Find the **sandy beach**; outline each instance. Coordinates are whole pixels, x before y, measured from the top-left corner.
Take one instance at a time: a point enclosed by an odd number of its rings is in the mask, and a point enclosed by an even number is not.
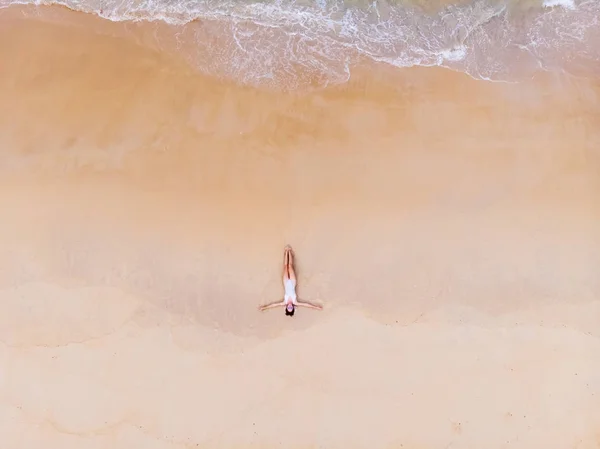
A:
[[[394,68],[369,62],[353,71],[350,81],[322,89],[291,92],[255,88],[202,75],[177,54],[151,43],[156,24],[111,23],[93,16],[53,7],[0,9],[0,376],[0,447],[9,449],[354,448],[386,449],[481,448],[600,449],[600,77],[577,78],[547,71],[518,83],[477,81],[462,73],[435,67]],[[259,305],[282,298],[281,263],[286,243],[296,250],[299,296],[323,304],[324,311],[299,310],[291,320],[280,310],[258,312]]]

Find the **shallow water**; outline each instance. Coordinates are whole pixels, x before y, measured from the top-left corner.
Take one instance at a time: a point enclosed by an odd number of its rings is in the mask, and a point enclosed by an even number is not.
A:
[[[294,89],[346,82],[355,67],[363,60],[379,61],[398,67],[425,66],[442,66],[465,72],[474,78],[507,81],[529,78],[536,70],[564,71],[589,77],[600,71],[600,4],[593,0],[555,2],[547,0],[543,3],[530,1],[508,2],[478,0],[456,4],[441,2],[368,2],[228,1],[85,1],[69,0],[50,4],[61,4],[73,9],[99,15],[112,21],[156,21],[155,45],[181,55],[196,69],[203,73],[251,85],[285,89]],[[0,7],[28,2],[1,0]]]

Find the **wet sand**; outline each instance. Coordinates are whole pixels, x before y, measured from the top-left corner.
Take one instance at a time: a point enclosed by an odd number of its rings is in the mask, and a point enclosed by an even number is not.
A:
[[[129,27],[58,9],[42,8],[37,16],[14,9],[0,11],[0,209],[0,443],[6,448],[309,448],[600,448],[600,149],[600,81],[545,74],[518,84],[480,82],[447,70],[427,68],[404,70],[372,65],[355,71],[349,84],[301,94],[258,90],[203,77],[171,53],[144,45],[153,25]],[[258,305],[279,299],[283,292],[280,279],[283,248],[289,242],[296,249],[300,297],[324,303],[324,312],[300,310],[292,320],[280,310],[259,313]]]

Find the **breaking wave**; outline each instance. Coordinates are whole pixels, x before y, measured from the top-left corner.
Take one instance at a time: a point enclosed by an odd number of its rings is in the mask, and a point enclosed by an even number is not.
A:
[[[422,66],[441,66],[463,71],[475,78],[499,81],[510,81],[529,76],[537,70],[562,71],[584,76],[600,72],[600,2],[593,0],[546,0],[538,4],[522,2],[503,3],[480,0],[472,3],[447,5],[435,9],[422,4],[328,0],[304,1],[277,0],[263,1],[191,0],[65,0],[50,2],[0,0],[0,8],[15,4],[40,5],[60,4],[74,10],[92,13],[114,22],[159,22],[165,24],[156,34],[160,45],[178,51],[189,63],[202,72],[248,84],[295,88],[311,84],[323,85],[348,81],[352,67],[365,59],[386,63],[397,67]]]

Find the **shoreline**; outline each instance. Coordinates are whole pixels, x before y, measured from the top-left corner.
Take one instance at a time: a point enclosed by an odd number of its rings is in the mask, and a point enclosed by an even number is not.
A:
[[[40,71],[68,60],[62,71],[73,75],[46,79],[34,70],[4,91],[7,134],[13,142],[2,161],[6,198],[24,187],[30,204],[57,204],[57,198],[73,197],[73,205],[63,206],[81,233],[85,215],[104,225],[103,238],[111,239],[109,227],[127,225],[129,238],[145,227],[143,234],[181,239],[181,249],[190,243],[219,252],[218,246],[248,250],[244,264],[273,266],[267,270],[252,269],[252,274],[276,294],[279,248],[291,242],[309,267],[320,261],[319,268],[305,274],[309,279],[331,270],[353,279],[388,276],[380,290],[399,293],[389,276],[397,270],[402,285],[415,278],[419,287],[404,287],[402,295],[428,297],[427,304],[435,307],[440,289],[452,286],[460,304],[478,307],[468,297],[479,288],[512,296],[521,291],[520,283],[510,280],[512,270],[532,285],[532,291],[560,298],[576,278],[584,287],[578,296],[592,299],[598,290],[592,267],[600,255],[600,235],[594,227],[600,214],[594,144],[598,82],[545,75],[522,85],[486,84],[447,70],[431,68],[365,70],[346,85],[310,93],[277,93],[223,83],[194,73],[175,59],[131,43],[63,25],[19,27],[6,62],[18,67],[40,56]],[[344,297],[368,294],[331,279],[324,291],[309,283],[308,294]],[[32,38],[37,33],[40,42],[76,35],[77,41],[52,54]],[[538,267],[537,254],[547,253],[552,280]],[[54,218],[51,205],[42,219],[59,230],[62,217]],[[394,301],[387,292],[379,313],[385,317]],[[84,48],[93,49],[97,58],[84,57]],[[197,235],[199,225],[212,237]],[[404,248],[394,255],[387,246]],[[515,254],[501,250],[507,243]],[[255,236],[258,243],[243,241]],[[75,184],[80,193],[69,192]],[[113,260],[108,252],[102,259]]]
[[[539,72],[564,73],[586,79],[595,79],[599,73],[598,58],[594,51],[600,39],[593,22],[599,13],[592,2],[582,2],[573,8],[563,5],[546,6],[533,0],[516,0],[500,8],[498,2],[454,2],[439,0],[434,8],[434,0],[418,0],[417,3],[386,5],[378,3],[370,14],[355,3],[345,5],[342,0],[341,8],[359,15],[349,23],[336,15],[334,7],[328,17],[323,10],[281,5],[285,13],[260,2],[247,4],[240,11],[223,3],[221,15],[212,16],[212,10],[199,10],[193,20],[180,24],[172,23],[162,16],[144,18],[139,9],[118,9],[112,12],[134,14],[128,19],[111,19],[104,10],[83,12],[66,5],[12,5],[0,10],[9,19],[32,18],[50,23],[81,27],[114,37],[127,39],[184,61],[195,71],[216,78],[256,88],[285,92],[321,90],[332,85],[344,85],[355,72],[383,64],[394,70],[416,67],[439,67],[465,74],[476,80],[505,83],[525,81],[535,77]],[[376,10],[380,27],[388,30],[383,34],[372,22]],[[421,34],[421,28],[437,32],[427,38]],[[575,35],[563,32],[573,26],[579,31]],[[498,40],[499,36],[505,36],[510,41]],[[375,43],[387,43],[381,49]],[[176,3],[173,8],[184,7]],[[307,19],[311,25],[302,24]]]

